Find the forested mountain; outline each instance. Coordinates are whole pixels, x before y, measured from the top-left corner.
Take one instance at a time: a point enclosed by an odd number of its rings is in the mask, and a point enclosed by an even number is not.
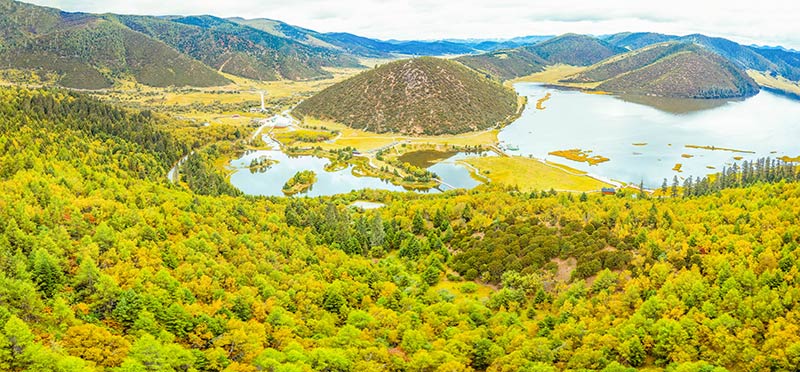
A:
[[[178,52],[163,43],[131,30],[110,17],[103,17],[86,14],[60,12],[54,9],[39,7],[10,0],[0,0],[0,68],[10,68],[32,70],[43,76],[54,74],[52,80],[59,85],[76,88],[92,89],[107,88],[118,78],[132,77],[141,83],[153,86],[209,86],[226,84],[228,80],[200,62]]]
[[[629,32],[624,32],[603,37],[602,39],[615,46],[624,48],[629,50],[633,50],[660,43],[677,40],[679,37],[675,36],[649,32],[637,32],[633,33]]]
[[[227,20],[263,31],[279,37],[291,39],[304,44],[331,49],[336,49],[338,47],[321,39],[320,33],[312,30],[292,25],[276,20],[261,18],[251,19],[247,19],[239,17],[232,17]]]
[[[132,29],[164,42],[180,51],[221,71],[253,79],[262,80],[290,79],[297,80],[326,77],[331,75],[321,68],[326,66],[357,67],[359,61],[338,51],[303,44],[290,39],[281,37],[247,26],[243,26],[231,21],[211,16],[174,17],[162,18],[139,16],[118,16],[123,23]]]
[[[535,45],[471,56],[459,57],[458,61],[476,70],[503,80],[524,76],[543,70],[544,65],[565,64],[579,66],[584,66],[593,64],[616,54],[624,52],[623,48],[613,46],[601,40],[585,35],[567,34],[543,41]]]
[[[698,34],[683,36],[666,35],[650,33],[622,33],[609,36],[605,40],[614,45],[631,49],[635,49],[665,41],[678,41],[695,43],[703,46],[728,59],[743,69],[750,69],[782,76],[790,80],[800,81],[800,53],[792,51],[770,48],[762,48],[751,46],[745,46],[726,39]]]
[[[758,85],[743,71],[731,62],[716,54],[696,44],[670,42],[646,47],[617,56],[590,67],[586,70],[562,81],[584,83],[601,82],[597,89],[603,91],[625,94],[648,95],[688,98],[715,98],[744,97],[756,94],[759,89]]]
[[[158,122],[145,112],[124,112],[74,93],[2,87],[0,94],[0,261],[0,369],[11,371],[311,371],[443,370],[448,371],[664,370],[675,371],[795,370],[800,356],[800,337],[795,320],[800,306],[800,239],[798,167],[767,160],[723,170],[720,176],[664,190],[662,199],[623,191],[614,196],[560,194],[553,192],[522,193],[490,187],[430,195],[365,191],[333,197],[296,199],[197,195],[163,179],[167,166],[182,150],[160,131]],[[375,212],[352,209],[346,205],[360,197],[387,204]]]
[[[622,48],[616,47],[596,38],[587,35],[568,34],[544,41],[531,47],[536,53],[550,64],[565,64],[577,66],[585,66],[593,64],[624,51]]]
[[[355,128],[381,133],[390,132],[416,135],[427,134],[454,134],[485,129],[504,123],[518,111],[517,95],[512,90],[482,76],[456,62],[430,57],[424,57],[389,63],[362,73],[325,89],[299,104],[292,112],[299,117],[307,116],[339,122]]]
[[[0,38],[3,52],[0,56],[0,68],[9,69],[33,70],[43,77],[54,75],[51,80],[60,85],[73,88],[96,89],[110,87],[116,79],[132,78],[143,84],[153,86],[215,86],[230,83],[216,70],[249,78],[263,80],[290,79],[296,80],[330,77],[324,66],[355,67],[359,65],[357,60],[341,51],[323,47],[312,46],[229,21],[209,16],[189,17],[163,17],[102,15],[68,13],[9,0],[0,0]]]

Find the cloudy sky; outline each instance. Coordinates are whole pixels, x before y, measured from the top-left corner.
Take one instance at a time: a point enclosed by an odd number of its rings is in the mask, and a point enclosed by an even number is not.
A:
[[[624,31],[650,31],[675,34],[701,33],[729,38],[744,44],[781,45],[800,50],[800,1],[794,0],[674,0],[662,1],[640,0],[353,0],[238,0],[229,1],[209,0],[178,1],[173,0],[25,0],[29,2],[74,11],[159,15],[181,15],[210,14],[223,17],[270,18],[324,32],[341,31],[382,39],[501,38],[526,35],[545,35],[573,32],[599,35]]]

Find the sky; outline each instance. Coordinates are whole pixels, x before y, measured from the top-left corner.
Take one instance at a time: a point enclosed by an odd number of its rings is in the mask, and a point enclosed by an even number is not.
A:
[[[222,17],[270,18],[322,32],[348,32],[373,38],[390,39],[506,38],[529,35],[555,35],[569,32],[598,35],[627,31],[648,31],[682,35],[698,33],[729,38],[742,44],[779,45],[800,50],[800,1],[794,0],[666,0],[403,0],[234,0],[230,1],[208,0],[177,1],[169,0],[25,0],[28,2],[73,11],[151,15],[188,15],[209,14]]]

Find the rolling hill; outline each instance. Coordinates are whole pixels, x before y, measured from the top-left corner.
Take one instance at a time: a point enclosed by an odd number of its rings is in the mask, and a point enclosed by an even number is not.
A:
[[[514,91],[479,75],[456,62],[428,57],[393,62],[365,72],[327,88],[301,103],[293,112],[298,117],[312,117],[336,121],[354,128],[380,133],[391,132],[413,135],[428,135],[453,134],[486,129],[502,123],[517,112],[517,98]]]
[[[543,70],[544,66],[558,64],[566,64],[580,66],[590,65],[617,54],[624,52],[623,48],[611,45],[601,40],[585,35],[568,34],[546,40],[534,45],[476,55],[460,57],[458,61],[476,70],[502,80],[507,80],[535,73]]]

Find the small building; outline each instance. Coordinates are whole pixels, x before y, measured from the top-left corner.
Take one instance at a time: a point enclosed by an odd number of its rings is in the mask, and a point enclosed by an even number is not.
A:
[[[615,188],[605,187],[601,189],[602,194],[605,195],[615,195],[616,193],[616,192]]]

